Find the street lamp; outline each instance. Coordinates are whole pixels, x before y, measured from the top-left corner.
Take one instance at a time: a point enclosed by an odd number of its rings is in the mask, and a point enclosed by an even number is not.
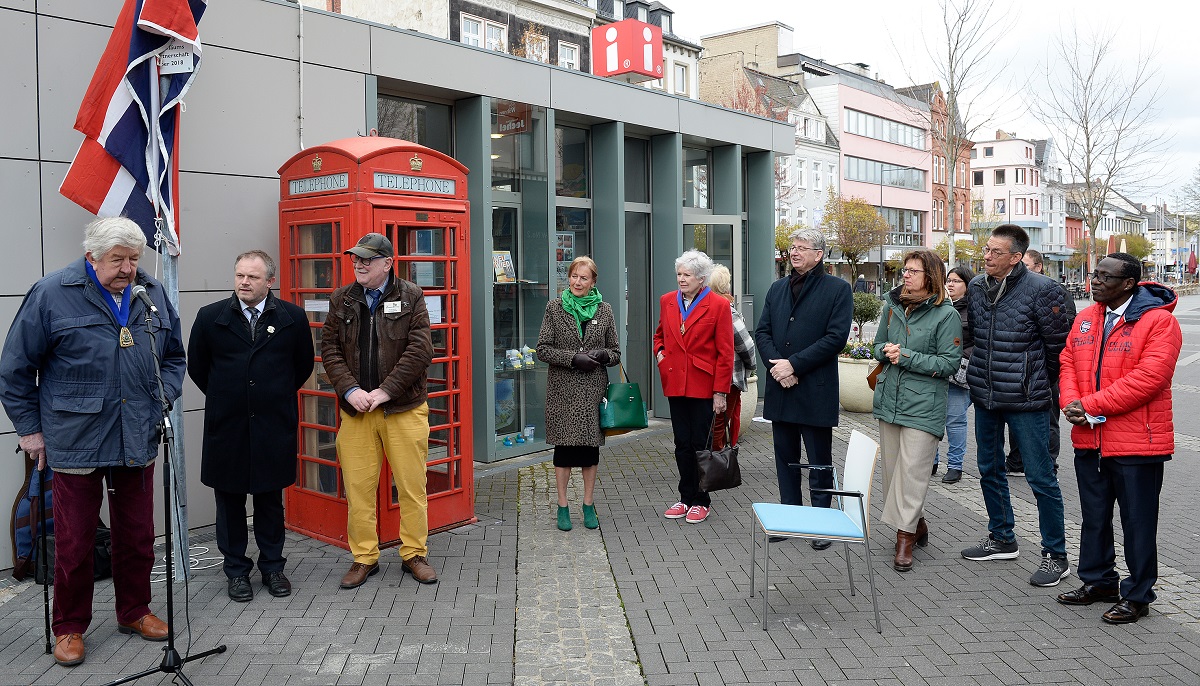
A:
[[[880,161],[879,192],[879,215],[887,221],[884,215],[883,196],[884,178],[884,174],[900,171],[912,170],[917,171],[926,171],[917,167],[908,166],[888,165]],[[883,282],[885,267],[885,241],[887,233],[886,231],[881,235],[880,256],[879,281],[877,293],[882,295]]]

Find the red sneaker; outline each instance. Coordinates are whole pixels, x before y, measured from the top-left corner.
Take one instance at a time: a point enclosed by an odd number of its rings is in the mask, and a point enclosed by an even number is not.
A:
[[[685,521],[688,523],[700,523],[706,520],[711,511],[710,507],[696,505],[691,507],[687,512]]]
[[[679,519],[684,517],[688,513],[688,508],[683,502],[677,502],[669,507],[664,513],[664,518],[675,519]]]

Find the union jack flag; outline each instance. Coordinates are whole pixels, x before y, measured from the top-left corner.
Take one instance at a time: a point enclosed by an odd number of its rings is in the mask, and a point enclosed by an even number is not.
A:
[[[205,10],[208,0],[126,0],[82,102],[74,127],[86,136],[60,187],[60,193],[97,216],[127,216],[141,226],[151,246],[179,255],[179,244],[174,212],[175,206],[174,168],[179,118],[179,104],[190,87],[202,59],[197,26]],[[158,58],[173,41],[191,46],[191,71],[160,75]],[[163,220],[161,233],[156,225],[156,217]]]

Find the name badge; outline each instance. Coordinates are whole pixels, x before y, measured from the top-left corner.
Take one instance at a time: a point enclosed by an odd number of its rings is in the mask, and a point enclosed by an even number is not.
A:
[[[384,313],[389,314],[398,313],[402,313],[404,308],[403,307],[405,303],[402,301],[389,301],[384,303]]]

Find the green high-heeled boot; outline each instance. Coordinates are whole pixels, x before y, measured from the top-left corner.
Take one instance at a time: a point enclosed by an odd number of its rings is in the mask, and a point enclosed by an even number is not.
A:
[[[584,519],[584,524],[587,529],[595,529],[599,527],[599,524],[594,504],[592,505],[584,504],[582,508]]]
[[[563,531],[569,531],[572,529],[572,525],[570,517],[569,508],[564,506],[559,506],[557,512],[557,527]]]

